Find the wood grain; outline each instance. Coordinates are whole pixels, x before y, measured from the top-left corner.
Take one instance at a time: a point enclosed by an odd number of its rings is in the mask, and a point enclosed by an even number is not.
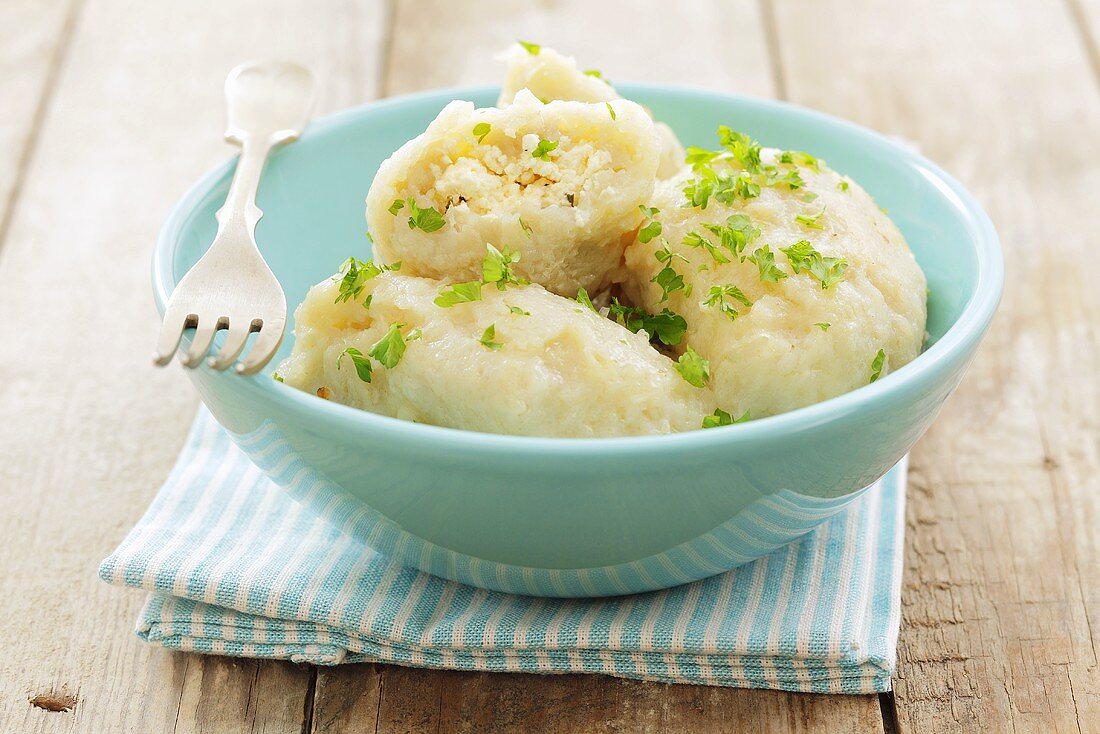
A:
[[[877,696],[843,698],[645,683],[594,676],[547,676],[468,673],[399,668],[392,666],[360,666],[317,671],[314,732],[332,732],[369,729],[371,707],[376,707],[376,732],[456,731],[487,732],[525,731],[556,732],[678,732],[743,730],[760,731],[882,732],[883,727]],[[491,57],[517,38],[535,41],[576,56],[584,67],[599,67],[611,80],[629,78],[682,83],[685,79],[716,88],[771,97],[774,83],[757,3],[688,2],[677,5],[677,13],[660,12],[666,5],[660,1],[600,3],[581,2],[513,3],[502,0],[463,3],[459,13],[451,2],[398,2],[386,83],[388,94],[476,83],[499,83],[504,68]],[[630,39],[608,33],[624,17],[661,18],[662,23],[640,22],[632,26]],[[448,23],[422,23],[425,18],[447,17]]]
[[[10,225],[12,206],[17,200],[21,182],[30,166],[35,149],[37,124],[46,113],[51,90],[64,57],[79,8],[79,0],[7,0],[0,4],[0,98],[4,104],[4,114],[0,116],[0,172],[0,243]]]
[[[148,361],[157,318],[149,296],[148,261],[152,242],[171,205],[197,176],[233,151],[220,142],[224,122],[221,82],[232,65],[256,55],[298,58],[316,70],[321,80],[320,111],[356,104],[375,95],[389,14],[386,5],[333,0],[161,3],[90,0],[79,18],[47,105],[33,161],[25,177],[0,260],[0,343],[6,344],[0,366],[0,554],[0,732],[300,731],[306,717],[313,671],[284,663],[241,662],[168,652],[141,644],[131,632],[144,595],[106,586],[95,577],[96,566],[140,516],[174,460],[197,403],[179,368],[154,370]],[[70,711],[50,711],[29,703],[41,694],[76,700]]]
[[[914,453],[911,474],[899,673],[895,680],[898,721],[901,732],[1016,731],[1076,732],[1100,730],[1100,694],[1096,650],[1100,618],[1100,382],[1100,335],[1094,315],[1100,307],[1094,269],[1080,267],[1096,255],[1096,239],[1089,222],[1100,183],[1100,101],[1087,50],[1067,4],[934,1],[915,5],[842,1],[810,5],[785,0],[777,5],[778,39],[792,99],[913,140],[973,190],[988,209],[1003,239],[1008,275],[1004,301],[990,335],[956,396]]]

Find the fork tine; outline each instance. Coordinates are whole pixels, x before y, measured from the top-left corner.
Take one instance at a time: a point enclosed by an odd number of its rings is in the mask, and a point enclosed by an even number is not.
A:
[[[170,362],[178,347],[184,330],[187,326],[189,316],[183,309],[169,305],[162,322],[153,357],[154,364],[158,366],[165,366]]]
[[[209,350],[215,334],[220,324],[218,321],[200,319],[194,335],[192,343],[187,353],[182,359],[184,366],[191,368],[198,367]]]
[[[285,319],[275,319],[264,323],[253,345],[244,360],[239,363],[236,368],[237,373],[243,375],[251,375],[260,371],[271,359],[280,346],[284,333]]]
[[[252,329],[249,323],[241,324],[239,320],[230,322],[230,328],[221,349],[217,355],[209,358],[208,365],[214,370],[223,370],[232,365],[245,346]]]

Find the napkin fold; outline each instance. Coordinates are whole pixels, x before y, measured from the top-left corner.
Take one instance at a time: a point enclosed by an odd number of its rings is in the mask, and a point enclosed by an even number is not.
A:
[[[173,649],[324,664],[376,661],[423,667],[544,673],[587,672],[658,681],[831,693],[868,693],[889,690],[899,625],[905,460],[834,518],[782,549],[730,572],[663,591],[601,599],[550,599],[511,595],[467,586],[397,565],[294,501],[285,490],[272,483],[233,443],[205,409],[201,409],[179,460],[145,515],[99,569],[105,582],[152,591],[137,623],[137,633],[143,640]]]

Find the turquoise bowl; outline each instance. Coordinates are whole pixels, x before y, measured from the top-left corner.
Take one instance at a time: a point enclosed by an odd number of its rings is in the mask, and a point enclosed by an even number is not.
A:
[[[959,382],[993,316],[1003,287],[1003,263],[995,228],[972,196],[932,162],[880,135],[842,120],[782,103],[673,87],[630,85],[622,90],[672,126],[686,144],[711,145],[719,123],[748,132],[770,146],[808,150],[861,183],[889,212],[904,233],[930,281],[928,348],[914,362],[861,389],[793,412],[728,427],[657,437],[590,439],[527,438],[462,431],[413,423],[348,408],[287,387],[264,375],[248,378],[201,368],[188,373],[206,405],[251,458],[298,499],[377,550],[410,566],[467,584],[514,593],[562,597],[615,595],[670,587],[734,568],[786,544],[836,513],[898,464],[932,422]],[[312,123],[300,141],[275,153],[265,173],[258,202],[265,213],[256,235],[291,304],[300,302],[311,285],[331,275],[347,256],[370,257],[364,218],[364,198],[379,163],[425,127],[452,98],[491,106],[498,90],[474,87],[393,98],[329,116]],[[202,178],[174,208],[159,237],[153,263],[153,291],[161,313],[174,286],[211,243],[234,163],[230,160]]]

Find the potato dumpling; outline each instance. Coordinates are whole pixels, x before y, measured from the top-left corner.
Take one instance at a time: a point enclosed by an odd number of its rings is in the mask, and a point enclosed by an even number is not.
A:
[[[736,417],[747,411],[755,419],[816,403],[859,387],[917,357],[925,337],[926,280],[898,229],[863,189],[804,153],[762,149],[751,140],[725,129],[719,132],[728,150],[720,152],[688,151],[699,171],[686,168],[677,178],[660,184],[651,203],[655,210],[626,254],[624,291],[635,304],[652,310],[667,307],[685,317],[688,325],[682,349],[689,345],[710,362],[710,383],[720,407]]]
[[[434,302],[450,286],[433,280],[384,272],[362,284],[362,291],[341,303],[340,275],[314,286],[296,312],[294,353],[277,369],[285,383],[361,409],[423,423],[501,434],[572,437],[660,434],[697,428],[714,406],[708,390],[691,387],[676,370],[673,362],[650,346],[644,333],[635,334],[574,301],[554,295],[537,285],[511,286],[501,291],[493,284],[482,285],[480,300],[442,307]],[[369,369],[369,384],[359,374]]]
[[[652,196],[659,142],[653,123],[639,105],[618,99],[610,105],[557,100],[545,105],[528,92],[521,92],[510,107],[477,109],[469,102],[450,103],[423,133],[403,146],[381,165],[367,196],[367,221],[378,257],[385,262],[403,262],[405,274],[461,280],[478,278],[487,243],[521,253],[518,273],[556,293],[572,298],[582,287],[592,293],[607,288],[641,216],[638,207]]]
[[[548,102],[554,100],[570,100],[595,103],[604,103],[622,98],[597,72],[581,72],[574,57],[565,56],[549,48],[537,46],[526,47],[516,42],[498,57],[507,63],[507,69],[497,106],[504,107],[510,104],[520,90],[527,89],[540,99]],[[668,178],[678,173],[683,166],[684,150],[675,134],[667,124],[656,122],[656,128],[661,141],[661,150],[657,178]]]

